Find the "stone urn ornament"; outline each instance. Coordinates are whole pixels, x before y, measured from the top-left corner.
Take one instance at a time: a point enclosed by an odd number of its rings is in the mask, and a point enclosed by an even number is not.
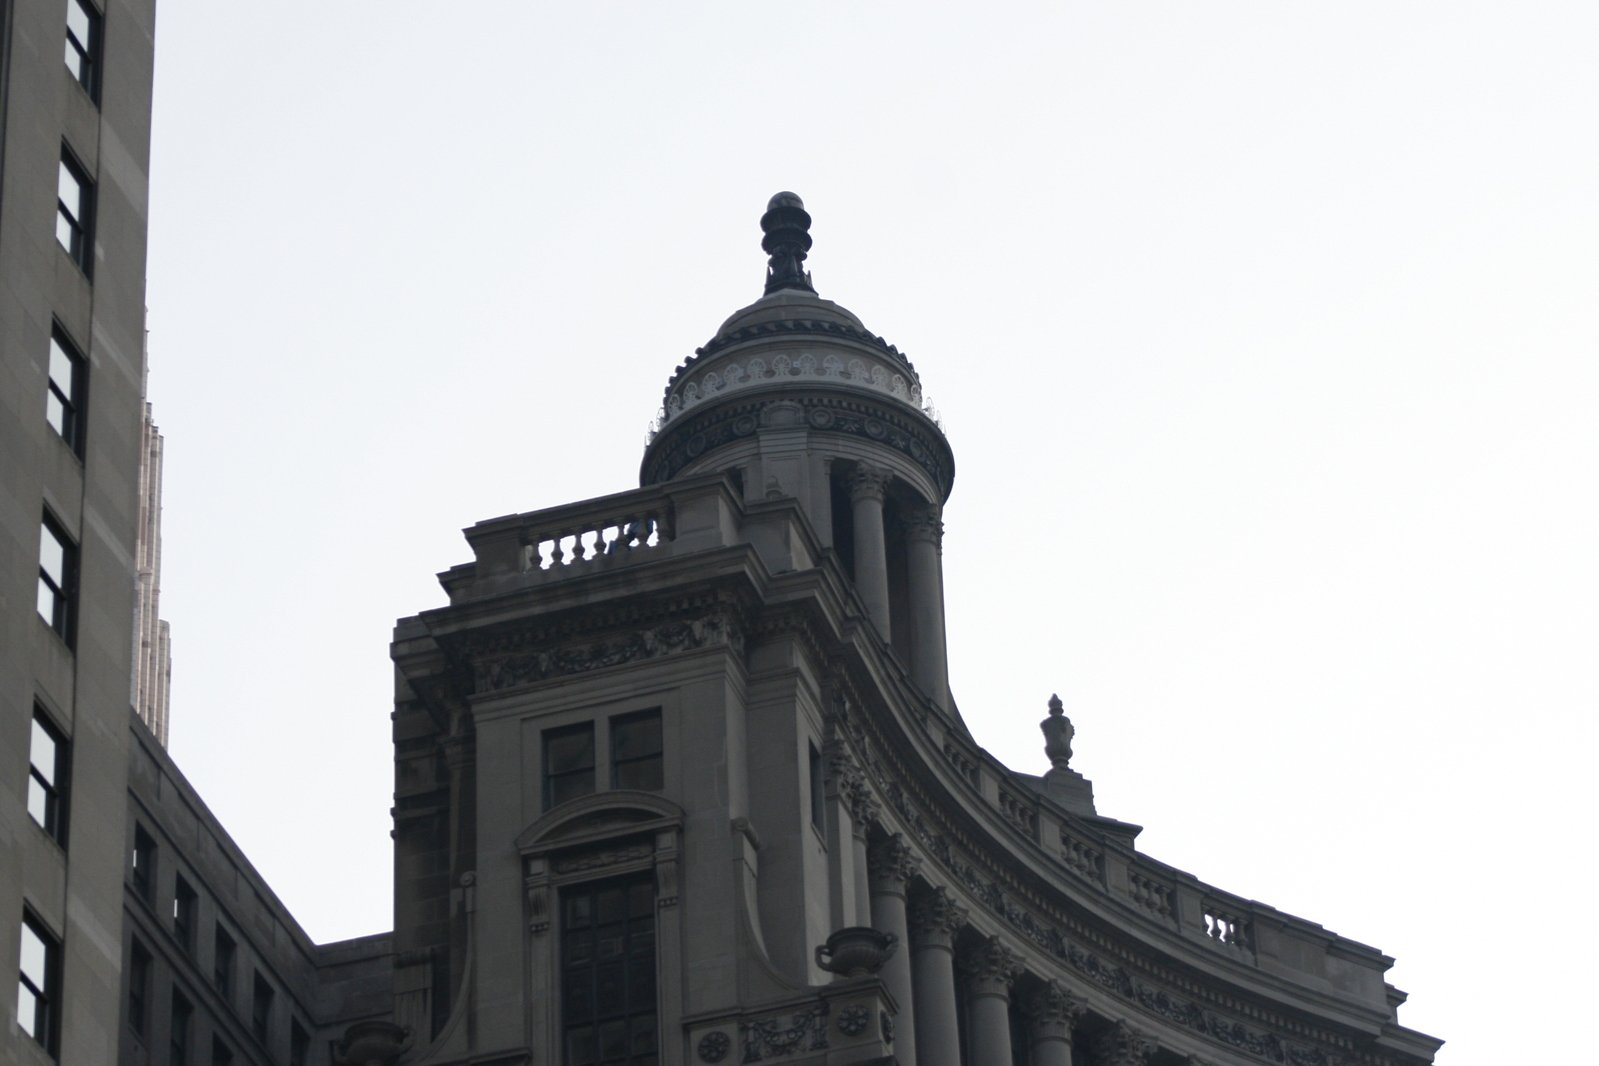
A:
[[[816,964],[823,970],[845,978],[856,978],[876,975],[898,947],[898,936],[869,927],[857,926],[839,929],[830,935],[825,944],[815,947]]]
[[[411,1047],[411,1030],[383,1021],[366,1021],[350,1026],[335,1046],[335,1062],[341,1066],[389,1066]]]

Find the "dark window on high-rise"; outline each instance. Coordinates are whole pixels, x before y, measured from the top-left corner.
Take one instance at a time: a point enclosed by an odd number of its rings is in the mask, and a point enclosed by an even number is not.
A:
[[[80,454],[82,449],[82,414],[85,371],[84,360],[62,330],[58,327],[53,329],[50,341],[46,410],[47,422],[72,449]]]
[[[39,577],[37,595],[37,609],[41,618],[65,640],[70,644],[72,635],[72,608],[77,577],[77,547],[60,527],[46,514],[41,521]]]
[[[274,993],[272,987],[261,973],[257,972],[254,976],[252,995],[251,1022],[252,1031],[261,1044],[266,1044],[270,1035],[271,1015]]]
[[[291,1019],[290,1032],[288,1066],[308,1066],[309,1058],[310,1036],[297,1019]]]
[[[172,999],[171,1020],[169,1036],[169,1066],[189,1066],[193,1007],[189,1000],[180,992],[174,990]]]
[[[131,883],[135,893],[148,902],[152,899],[155,885],[155,870],[157,851],[156,843],[142,826],[136,825],[135,830],[132,857]]]
[[[233,979],[235,970],[236,944],[234,940],[219,924],[215,929],[212,984],[220,997],[231,1004],[233,989]]]
[[[20,941],[20,968],[17,998],[17,1016],[20,1027],[54,1058],[58,1051],[58,1017],[57,1006],[60,990],[61,944],[41,922],[25,911],[22,921]]]
[[[212,1066],[231,1066],[234,1060],[233,1051],[224,1043],[220,1037],[214,1036],[212,1043]]]
[[[561,1007],[564,1066],[654,1066],[658,1064],[655,962],[655,894],[651,873],[562,889],[561,967]]]
[[[826,826],[825,807],[825,779],[823,757],[812,743],[809,747],[809,771],[810,815],[813,825],[819,830],[825,831]]]
[[[83,170],[64,150],[59,166],[58,177],[58,207],[56,229],[57,241],[85,274],[89,275],[92,261],[93,184]]]
[[[663,788],[662,724],[660,709],[656,709],[612,718],[610,724],[611,764],[611,787],[654,791]]]
[[[182,876],[177,875],[173,911],[173,935],[185,952],[193,953],[197,914],[197,894]]]
[[[86,92],[94,99],[98,99],[98,74],[101,21],[100,13],[86,0],[68,0],[65,41],[65,58],[66,66]]]
[[[151,956],[139,941],[133,940],[127,986],[127,1022],[133,1032],[142,1036],[146,1032],[150,985]]]
[[[543,737],[544,769],[544,805],[547,810],[568,800],[592,793],[595,789],[595,747],[593,722],[544,731]]]
[[[58,842],[65,843],[66,792],[69,762],[69,744],[36,705],[34,712],[30,745],[30,772],[27,802],[28,809],[36,823]]]

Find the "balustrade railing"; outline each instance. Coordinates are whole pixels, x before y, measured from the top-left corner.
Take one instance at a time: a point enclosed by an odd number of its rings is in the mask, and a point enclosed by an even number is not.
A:
[[[1067,867],[1079,876],[1102,887],[1104,879],[1104,857],[1102,851],[1062,830],[1060,833],[1061,855]]]
[[[1226,906],[1208,899],[1204,904],[1203,915],[1206,935],[1214,944],[1245,956],[1253,951],[1251,922],[1242,909]]]
[[[659,546],[664,536],[670,540],[670,534],[659,511],[650,510],[635,514],[603,517],[558,529],[542,530],[534,534],[524,548],[523,570],[548,571],[613,558]]]
[[[1175,920],[1176,914],[1174,889],[1170,885],[1152,878],[1134,869],[1129,871],[1129,890],[1133,902],[1155,917],[1169,923]]]
[[[1006,820],[1023,834],[1036,841],[1038,836],[1038,814],[1033,805],[1002,789],[998,793],[999,807]]]

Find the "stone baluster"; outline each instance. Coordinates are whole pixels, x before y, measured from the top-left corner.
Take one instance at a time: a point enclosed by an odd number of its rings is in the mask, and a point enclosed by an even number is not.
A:
[[[940,519],[941,510],[936,504],[911,510],[906,516],[908,578],[909,586],[913,677],[938,707],[947,712],[951,710],[949,694],[941,561],[942,523]]]
[[[1050,980],[1030,995],[1027,1002],[1027,1012],[1029,1016],[1032,1066],[1072,1066],[1072,1027],[1085,1011],[1085,1005],[1060,983]]]
[[[890,640],[890,608],[884,520],[884,502],[889,476],[886,472],[863,463],[857,465],[849,477],[848,483],[852,505],[854,544],[854,577],[857,590],[869,616],[885,642]]]
[[[1095,1063],[1104,1066],[1146,1066],[1155,1050],[1156,1044],[1142,1032],[1123,1021],[1117,1021],[1115,1025],[1103,1031],[1095,1043]]]
[[[915,1041],[918,1051],[917,1066],[961,1066],[953,954],[953,936],[965,923],[967,910],[944,888],[938,888],[913,900],[910,910],[910,921],[913,940],[912,959],[913,1000],[915,1004]]]
[[[973,1063],[1002,1064],[1013,1062],[1009,1010],[1011,985],[1021,968],[1017,955],[997,935],[989,938],[963,957],[962,964],[968,981],[969,1003],[970,1046]]]
[[[910,956],[911,952],[906,903],[907,883],[918,872],[919,864],[903,834],[897,833],[870,846],[868,854],[871,900],[871,923],[874,928],[898,937],[899,947],[883,966],[882,979],[898,1005],[896,1055],[904,1063],[917,1063],[914,1002]]]

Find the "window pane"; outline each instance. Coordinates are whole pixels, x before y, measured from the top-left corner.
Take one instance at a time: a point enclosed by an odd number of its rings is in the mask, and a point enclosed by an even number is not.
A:
[[[661,723],[658,711],[645,716],[632,716],[615,720],[612,727],[613,757],[619,760],[657,754],[661,751]]]
[[[68,434],[65,407],[54,390],[47,393],[46,401],[47,409],[47,423],[61,436],[65,438]]]
[[[38,997],[24,984],[19,984],[17,1013],[22,1029],[31,1037],[37,1040],[42,1036],[36,1030],[39,1011]]]
[[[41,526],[40,569],[50,577],[58,589],[65,586],[64,576],[65,570],[65,547],[48,526]]]
[[[586,727],[581,732],[561,733],[548,734],[546,744],[548,770],[553,773],[560,773],[593,766],[593,736],[591,727]]]
[[[615,769],[613,784],[614,788],[644,791],[657,791],[663,788],[662,764],[659,755],[639,761],[619,764]]]
[[[35,931],[30,924],[24,923],[21,930],[20,968],[22,975],[41,991],[47,987],[47,946]]]
[[[41,618],[49,625],[53,627],[57,626],[56,609],[57,594],[45,582],[41,580],[38,587],[37,610]]]
[[[67,11],[67,30],[86,51],[90,42],[91,30],[91,19],[88,13],[83,8],[82,0],[69,0]]]
[[[72,215],[73,219],[82,221],[82,202],[83,190],[78,180],[66,162],[60,162],[58,177],[58,195],[60,201]]]
[[[63,349],[55,337],[51,337],[50,346],[49,369],[50,380],[64,396],[71,398],[74,393],[75,368],[73,359]]]
[[[55,784],[57,769],[57,743],[37,717],[32,722],[31,753],[31,762],[34,769],[44,780],[48,784]]]

